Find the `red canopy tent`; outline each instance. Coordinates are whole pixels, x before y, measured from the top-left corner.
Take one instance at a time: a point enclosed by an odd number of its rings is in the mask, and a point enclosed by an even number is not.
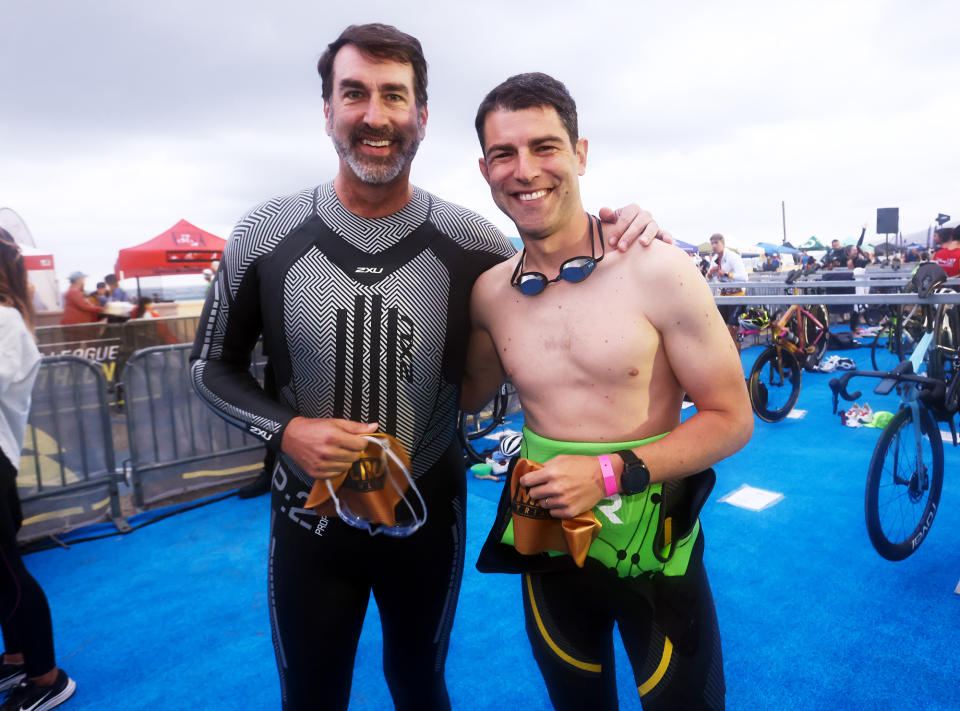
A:
[[[199,273],[221,259],[226,240],[203,230],[184,220],[180,220],[175,225],[156,237],[141,244],[120,250],[114,271],[119,279],[139,277]]]

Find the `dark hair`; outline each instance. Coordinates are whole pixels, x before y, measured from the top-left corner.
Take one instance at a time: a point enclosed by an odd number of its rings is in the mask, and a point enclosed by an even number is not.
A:
[[[146,312],[149,304],[153,303],[153,299],[150,297],[139,297],[136,305],[131,312],[130,317],[132,319],[142,318]]]
[[[484,127],[486,116],[492,111],[498,110],[517,111],[530,108],[551,107],[555,110],[568,134],[572,145],[576,145],[578,138],[578,124],[576,103],[563,83],[544,73],[534,72],[516,75],[509,78],[489,92],[480,104],[475,121],[475,125],[481,148],[485,149]]]
[[[104,278],[104,282],[108,284],[117,282],[117,278],[115,274],[111,273],[112,274],[107,274]]]
[[[427,104],[427,65],[420,42],[414,37],[400,31],[393,26],[377,23],[360,25],[352,25],[346,28],[334,42],[330,43],[320,58],[317,66],[322,82],[322,98],[329,102],[333,88],[333,67],[335,56],[344,45],[352,45],[368,57],[382,61],[393,61],[412,65],[416,103],[421,108]]]
[[[22,252],[10,233],[0,226],[0,304],[15,308],[21,315],[28,328],[33,331],[35,313],[29,293],[27,272]]]

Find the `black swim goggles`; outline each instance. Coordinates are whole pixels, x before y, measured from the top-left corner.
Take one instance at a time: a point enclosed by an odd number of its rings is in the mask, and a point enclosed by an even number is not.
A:
[[[550,279],[540,272],[521,272],[526,253],[525,247],[511,279],[511,285],[517,288],[525,295],[536,295],[542,292],[548,284],[563,280],[573,283],[582,282],[592,273],[605,254],[605,248],[601,225],[598,219],[592,216],[588,215],[590,230],[591,255],[574,257],[563,262],[560,267],[557,277]],[[594,220],[596,220],[602,251],[600,257],[595,257],[594,232]]]

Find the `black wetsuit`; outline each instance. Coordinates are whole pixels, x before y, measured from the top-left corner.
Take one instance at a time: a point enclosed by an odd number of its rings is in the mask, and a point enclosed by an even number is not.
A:
[[[619,708],[614,663],[613,630],[615,622],[628,655],[644,711],[722,711],[725,707],[725,688],[720,637],[712,595],[702,560],[703,536],[700,532],[685,575],[621,578],[589,557],[583,569],[522,575],[523,599],[527,635],[555,709],[559,711],[591,709],[613,711]]]
[[[442,672],[463,568],[465,479],[455,435],[458,399],[469,332],[468,301],[476,276],[515,251],[506,238],[482,217],[415,188],[411,201],[399,213],[380,219],[361,219],[342,207],[330,183],[260,205],[238,223],[225,249],[222,265],[207,299],[194,347],[192,373],[195,391],[222,415],[278,450],[285,425],[296,415],[375,422],[406,445],[428,510],[427,525],[408,538],[373,537],[332,517],[321,518],[301,507],[314,481],[283,455],[274,473],[270,549],[270,612],[285,709],[347,707],[355,648],[371,589],[377,600],[384,628],[384,671],[398,709],[441,709],[449,706]],[[268,398],[248,372],[251,351],[260,335],[276,379],[277,399]]]

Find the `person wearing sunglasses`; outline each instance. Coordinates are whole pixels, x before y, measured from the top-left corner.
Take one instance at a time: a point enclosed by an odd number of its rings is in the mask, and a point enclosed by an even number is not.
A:
[[[707,283],[684,252],[663,242],[625,253],[603,251],[603,224],[584,209],[578,186],[587,164],[587,140],[578,136],[576,104],[563,84],[542,73],[514,75],[487,94],[477,112],[476,127],[482,151],[479,167],[495,202],[514,222],[525,245],[521,253],[481,274],[470,296],[472,329],[461,403],[464,410],[476,410],[489,400],[508,373],[519,394],[525,418],[518,483],[507,481],[495,522],[476,566],[485,572],[520,572],[527,635],[556,709],[617,709],[612,630],[618,625],[645,709],[721,709],[724,705],[724,680],[716,615],[703,561],[704,540],[697,516],[716,479],[711,467],[746,444],[752,432],[753,418],[737,353],[726,332]],[[581,520],[589,512],[601,525],[588,533],[595,536],[584,555],[519,542],[531,519],[542,520]],[[696,405],[696,413],[680,422],[684,391]],[[559,540],[544,534],[542,543]]]
[[[254,435],[279,455],[272,476],[268,603],[284,709],[348,708],[355,653],[371,593],[376,599],[384,638],[383,669],[396,709],[449,709],[444,666],[462,576],[466,477],[457,436],[458,396],[468,337],[468,298],[477,274],[516,252],[504,235],[482,217],[411,184],[409,170],[428,126],[426,62],[418,39],[384,24],[351,25],[325,49],[318,63],[326,129],[340,160],[334,179],[262,203],[237,222],[207,296],[192,354],[191,378],[197,395],[226,420]],[[420,527],[402,510],[396,527],[381,528],[349,506],[324,517],[304,505],[315,481],[335,477],[358,461],[375,429],[394,436],[409,451],[412,477],[425,503],[426,522]],[[652,239],[658,230],[648,214],[632,206],[604,226],[610,240]],[[267,394],[249,372],[251,353],[261,337],[277,386]]]

